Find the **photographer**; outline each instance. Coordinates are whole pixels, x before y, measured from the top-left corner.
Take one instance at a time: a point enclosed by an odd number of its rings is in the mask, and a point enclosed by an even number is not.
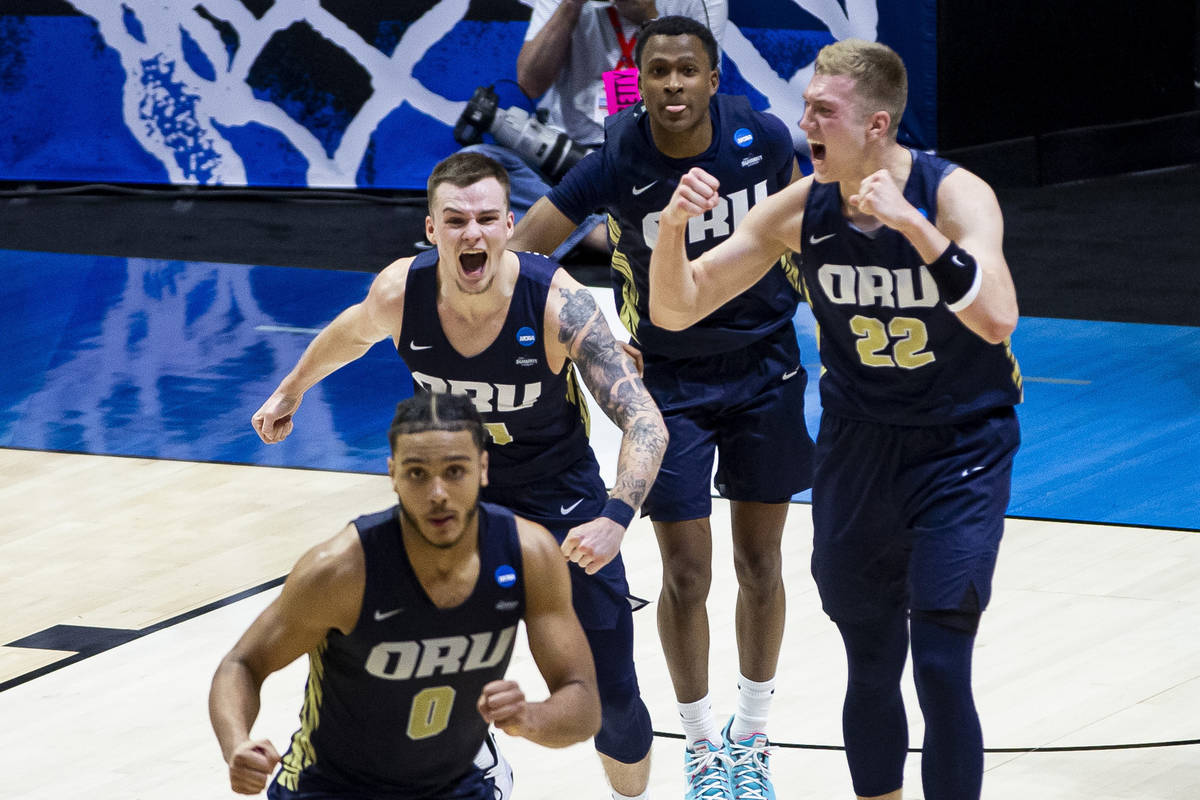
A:
[[[551,127],[543,126],[517,109],[509,109],[508,125],[490,128],[495,144],[474,144],[467,148],[488,155],[506,166],[512,182],[511,208],[518,220],[548,190],[582,153],[600,146],[604,137],[604,119],[608,113],[602,76],[610,70],[632,68],[638,26],[651,19],[672,14],[690,17],[709,27],[720,45],[727,17],[727,0],[534,0],[530,23],[517,62],[517,81],[528,97],[541,97],[538,116]],[[608,251],[602,214],[593,214],[551,254],[557,260],[582,241],[593,250]],[[564,133],[572,149],[550,163],[551,139]],[[520,132],[514,128],[522,122],[525,127]]]

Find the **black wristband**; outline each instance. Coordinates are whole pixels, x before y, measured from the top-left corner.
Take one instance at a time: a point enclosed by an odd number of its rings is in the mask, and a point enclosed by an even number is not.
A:
[[[618,523],[623,527],[628,528],[635,514],[634,509],[622,500],[615,498],[609,498],[602,510],[600,516],[608,518]]]
[[[981,277],[976,260],[952,240],[945,251],[934,261],[926,266],[938,288],[941,298],[950,310],[956,312],[963,309],[975,299],[980,287]]]

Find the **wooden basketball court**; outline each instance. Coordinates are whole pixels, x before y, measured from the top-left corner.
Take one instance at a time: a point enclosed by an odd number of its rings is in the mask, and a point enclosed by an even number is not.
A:
[[[0,251],[0,326],[9,365],[0,386],[0,717],[0,796],[36,800],[81,796],[97,800],[232,798],[205,706],[209,680],[220,658],[272,596],[297,556],[357,515],[390,506],[384,429],[407,381],[397,358],[385,346],[310,391],[289,442],[268,448],[251,432],[248,418],[318,329],[365,290],[371,274]],[[1200,795],[1200,475],[1193,456],[1200,429],[1193,380],[1200,368],[1200,328],[1024,318],[1013,341],[1025,373],[1024,436],[992,604],[984,618],[975,655],[975,685],[988,749],[984,796],[989,800],[1189,800]],[[852,798],[841,745],[840,707],[846,671],[840,638],[820,608],[809,572],[810,508],[802,494],[792,506],[784,548],[789,613],[770,730],[778,798]],[[682,796],[682,742],[652,606],[635,614],[638,671],[656,730],[652,797]],[[590,744],[551,752],[501,736],[501,745],[515,768],[517,799],[610,797]],[[711,688],[718,716],[733,713],[736,676],[733,628],[734,582],[726,503],[715,500]],[[268,681],[257,732],[283,748],[297,725],[306,665],[300,661]],[[654,599],[660,587],[660,562],[650,524],[640,520],[629,530],[623,550],[634,594]],[[593,406],[593,440],[610,483],[617,433]],[[522,643],[510,669],[534,697],[544,690]],[[908,680],[910,742],[919,748],[922,718]],[[908,761],[908,799],[921,797],[918,753]],[[811,332],[798,314],[802,352],[813,353]],[[806,420],[813,431],[819,410],[811,385]],[[595,291],[617,328],[610,291]]]
[[[278,588],[254,589],[277,582],[302,551],[358,513],[390,505],[388,480],[383,476],[0,449],[6,519],[0,535],[0,636],[6,643],[55,626],[86,626],[134,633],[126,643],[23,681],[72,653],[10,645],[0,648],[0,749],[5,796],[30,800],[82,796],[102,800],[141,798],[205,799],[231,796],[206,711],[206,687],[218,660]],[[985,616],[976,651],[976,688],[988,747],[1004,751],[988,754],[984,797],[1146,799],[1200,797],[1200,769],[1195,746],[1170,744],[1196,738],[1200,685],[1200,540],[1195,533],[1012,519],[1006,532],[992,607]],[[775,780],[779,798],[852,797],[840,746],[839,709],[845,667],[838,635],[820,610],[807,566],[811,531],[809,505],[794,504],[785,546],[789,614],[772,725]],[[517,798],[608,797],[603,776],[588,744],[553,752],[501,736],[501,746],[515,767]],[[712,690],[718,713],[732,713],[737,665],[732,636],[734,586],[728,537],[714,537]],[[635,615],[639,673],[657,732],[677,734],[672,689],[658,648],[653,605]],[[284,747],[296,724],[307,665],[299,662],[268,680],[256,733]],[[634,592],[653,599],[660,584],[660,563],[649,523],[638,521],[628,533],[624,550]],[[655,742],[652,795],[681,797],[681,742],[661,735]],[[533,697],[544,689],[522,643],[511,669]],[[908,771],[909,797],[920,797],[919,755],[911,756]],[[907,681],[913,746],[919,746],[922,722]],[[727,525],[728,506],[717,500],[713,529]]]

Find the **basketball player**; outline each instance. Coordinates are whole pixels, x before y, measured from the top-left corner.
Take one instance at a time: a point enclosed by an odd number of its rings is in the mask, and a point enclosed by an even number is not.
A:
[[[896,142],[907,93],[906,69],[896,53],[882,44],[849,40],[824,47],[817,57],[801,125],[812,148],[814,173],[756,206],[726,243],[696,258],[685,250],[685,238],[696,218],[722,201],[718,177],[696,169],[684,176],[663,212],[650,272],[652,318],[666,328],[685,328],[759,281],[785,253],[797,253],[804,288],[820,330],[822,416],[813,486],[814,551],[811,565],[825,609],[841,630],[850,670],[842,724],[853,785],[859,797],[900,799],[908,734],[899,685],[911,639],[914,678],[925,724],[921,771],[926,800],[967,800],[980,797],[983,761],[982,736],[971,688],[971,655],[981,612],[987,605],[1010,487],[1012,459],[1020,439],[1013,405],[1021,401],[1021,378],[1007,339],[1018,321],[1015,292],[1002,249],[1002,214],[988,184],[956,165]]]
[[[643,26],[635,51],[642,103],[608,119],[605,145],[579,163],[518,225],[511,247],[549,252],[595,207],[609,211],[613,290],[622,321],[643,353],[645,384],[661,409],[671,437],[662,468],[644,507],[653,522],[662,556],[663,586],[659,601],[659,631],[686,737],[685,774],[689,797],[772,797],[767,750],[766,726],[784,626],[785,604],[780,547],[790,497],[808,486],[812,444],[803,424],[796,425],[793,409],[802,404],[806,382],[792,321],[799,297],[780,268],[768,272],[750,292],[731,301],[685,332],[670,332],[654,324],[648,314],[648,264],[662,208],[679,177],[695,164],[722,176],[724,195],[710,215],[691,228],[687,248],[696,255],[727,237],[749,207],[788,184],[797,173],[791,135],[778,118],[753,111],[745,98],[718,94],[717,45],[706,27],[684,17],[662,17]],[[735,621],[740,670],[737,711],[723,729],[714,716],[709,698],[707,597],[711,582],[711,480],[715,452],[720,451],[715,487],[731,501],[735,571],[739,587]]]
[[[666,428],[631,359],[615,340],[591,293],[553,262],[541,256],[505,250],[513,229],[506,172],[497,162],[477,153],[459,152],[442,161],[429,176],[427,234],[438,249],[393,262],[377,276],[365,300],[344,311],[314,339],[296,366],[252,419],[264,442],[281,441],[292,429],[292,417],[305,391],[329,373],[364,354],[376,341],[390,336],[412,374],[417,391],[469,394],[482,414],[489,436],[490,473],[482,498],[505,506],[551,530],[569,561],[574,605],[594,654],[604,719],[595,744],[614,792],[620,797],[639,797],[646,789],[653,732],[634,669],[632,609],[620,546],[625,532],[653,481],[667,443]],[[596,400],[623,432],[615,484],[608,493],[587,437],[587,407],[575,370],[576,365]]]
[[[254,795],[263,789],[280,758],[270,740],[249,738],[265,678],[307,652],[311,664],[300,723],[267,794],[274,800],[327,797],[452,798],[495,800],[496,788],[473,761],[488,737],[488,724],[551,748],[586,740],[600,727],[600,708],[592,663],[583,632],[572,610],[566,566],[547,530],[478,498],[489,474],[483,423],[469,398],[420,394],[401,403],[388,433],[391,449],[387,468],[400,503],[394,508],[361,517],[302,556],[286,580],[282,593],[255,621],[217,668],[210,694],[210,716],[236,792]],[[524,618],[531,651],[551,693],[543,702],[528,701],[518,684],[504,679],[518,624]]]

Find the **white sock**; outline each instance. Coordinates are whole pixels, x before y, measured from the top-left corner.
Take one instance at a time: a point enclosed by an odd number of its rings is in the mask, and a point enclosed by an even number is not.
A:
[[[763,682],[752,681],[743,676],[739,676],[737,699],[737,709],[730,727],[730,740],[736,740],[744,738],[754,733],[761,733],[765,735],[769,710],[775,687],[775,677]]]
[[[612,800],[646,800],[649,796],[649,791],[648,788],[644,791],[636,796],[628,796],[621,794],[615,790],[611,791]]]
[[[708,694],[699,700],[689,703],[677,703],[682,727],[688,746],[701,739],[707,739],[715,744],[721,742],[721,734],[711,710],[711,701]]]

